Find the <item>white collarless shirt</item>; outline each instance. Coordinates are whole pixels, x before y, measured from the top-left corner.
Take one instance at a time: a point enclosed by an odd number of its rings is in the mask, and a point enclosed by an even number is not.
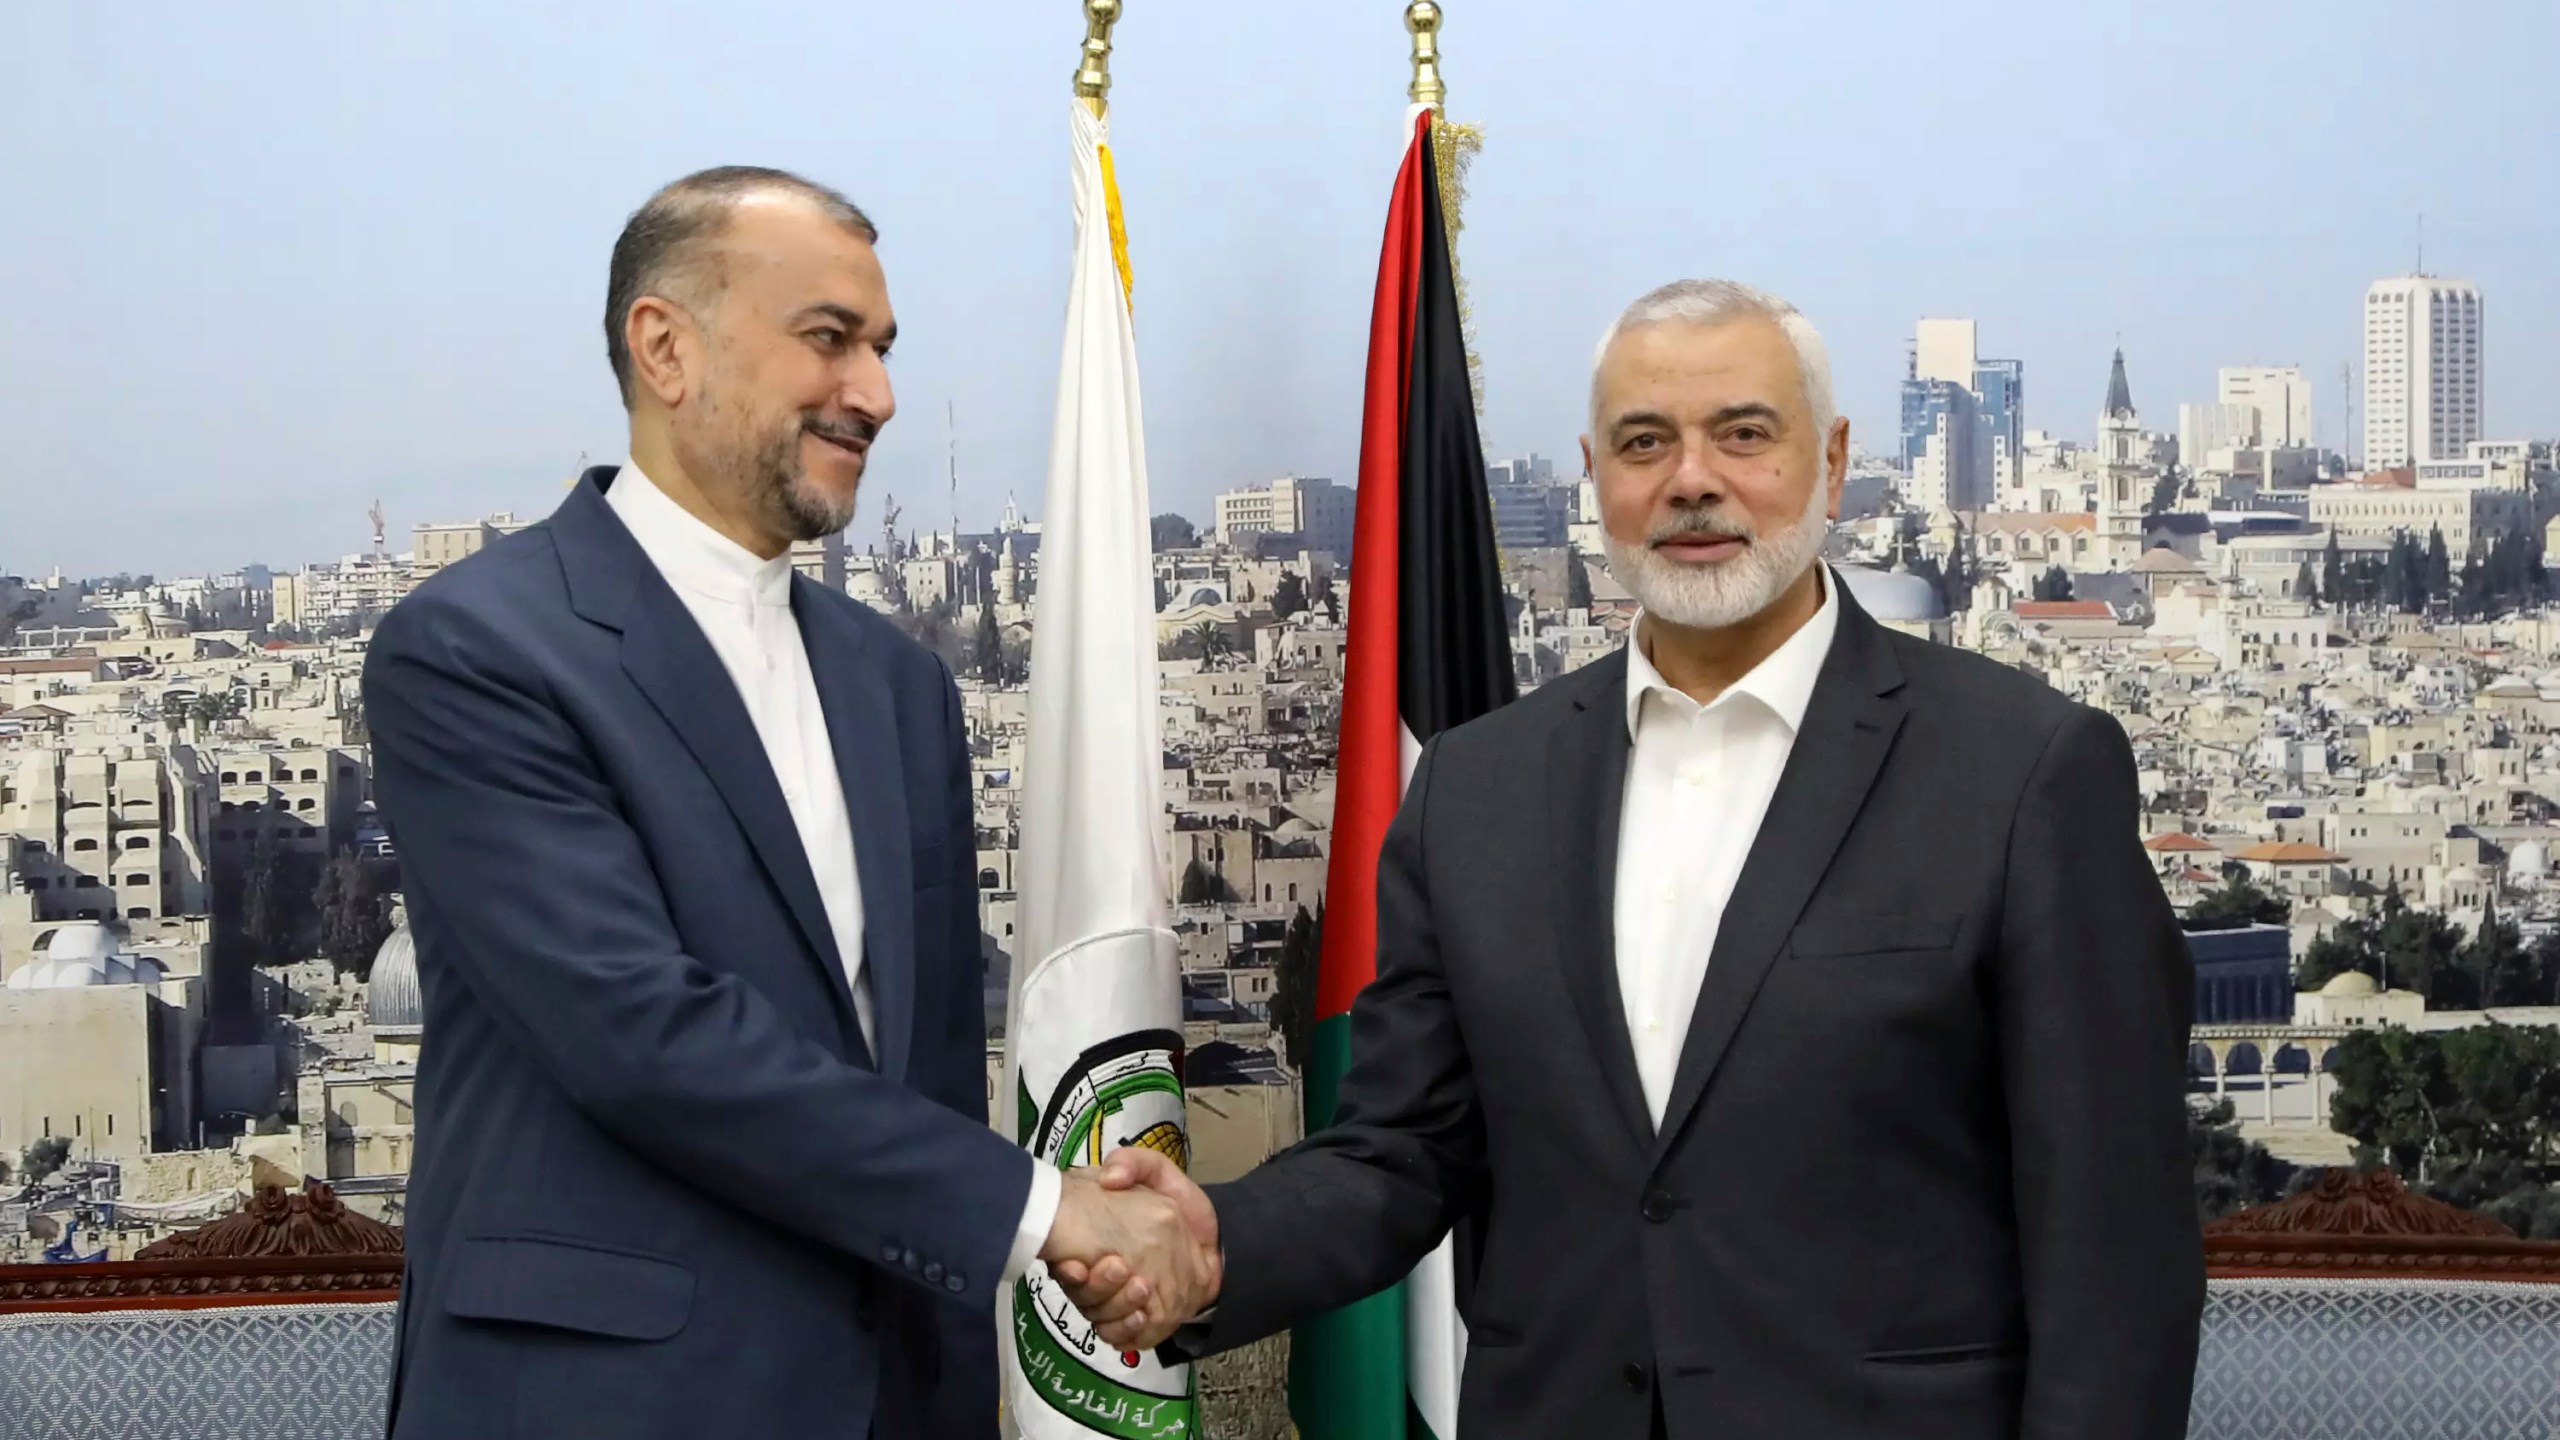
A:
[[[1632,745],[1621,815],[1614,907],[1617,977],[1643,1092],[1656,1129],[1660,1125],[1721,920],[1789,756],[1838,625],[1837,581],[1824,567],[1819,576],[1824,598],[1816,613],[1765,660],[1704,706],[1664,681],[1646,654],[1643,616],[1629,634],[1626,714]]]
[[[609,506],[692,616],[738,690],[780,788],[818,889],[830,931],[849,982],[865,1047],[878,1057],[872,994],[864,962],[864,913],[849,812],[825,717],[791,601],[793,573],[788,552],[767,561],[734,542],[674,502],[634,463],[626,460],[604,495]],[[1063,1187],[1055,1169],[1039,1166],[1003,1279],[1009,1284],[1045,1244]]]

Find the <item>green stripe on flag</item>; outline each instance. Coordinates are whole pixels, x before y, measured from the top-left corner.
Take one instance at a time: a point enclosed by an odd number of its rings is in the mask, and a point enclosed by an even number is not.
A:
[[[1408,1411],[1404,1288],[1400,1285],[1294,1328],[1291,1342],[1290,1411],[1304,1440],[1408,1440]],[[1337,1015],[1318,1023],[1305,1076],[1305,1110],[1310,1134],[1330,1123],[1349,1058],[1348,1015]]]

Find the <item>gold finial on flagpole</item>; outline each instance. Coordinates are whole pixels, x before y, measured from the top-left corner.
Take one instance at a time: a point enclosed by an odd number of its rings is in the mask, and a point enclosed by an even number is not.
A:
[[[1122,13],[1122,0],[1083,0],[1088,27],[1082,46],[1082,58],[1074,79],[1074,92],[1091,106],[1097,115],[1103,112],[1111,82],[1108,65],[1111,48],[1111,31]]]
[[[1412,63],[1413,77],[1408,94],[1412,103],[1438,108],[1444,104],[1445,91],[1440,72],[1437,36],[1442,20],[1441,7],[1432,0],[1415,0],[1406,9],[1405,25],[1413,37]]]

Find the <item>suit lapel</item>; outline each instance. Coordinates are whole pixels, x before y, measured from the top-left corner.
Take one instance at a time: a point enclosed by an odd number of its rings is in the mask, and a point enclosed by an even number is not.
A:
[[[852,998],[817,886],[785,799],[743,700],[711,645],[673,591],[650,569],[632,599],[636,622],[624,631],[622,658],[625,671],[676,732],[722,796],[815,953],[847,1016],[853,1015]],[[648,564],[633,541],[635,563]]]
[[[1635,1062],[1618,980],[1614,916],[1621,806],[1631,747],[1622,705],[1626,661],[1622,650],[1595,668],[1604,671],[1551,732],[1547,759],[1553,873],[1561,890],[1555,911],[1557,944],[1568,991],[1619,1115],[1640,1147],[1650,1143],[1652,1128]]]
[[[1810,699],[1803,723],[1719,926],[1653,1151],[1657,1165],[1676,1142],[1783,944],[1856,819],[1903,722],[1906,707],[1891,695],[1901,683],[1879,627],[1858,608],[1842,586],[1838,634]]]
[[[887,685],[875,667],[862,663],[863,638],[858,626],[826,613],[815,583],[801,577],[794,581],[794,605],[821,704],[851,824],[863,910],[865,969],[870,985],[881,1073],[894,1081],[903,1077],[909,1056],[914,1008],[915,964],[913,856],[900,737]]]

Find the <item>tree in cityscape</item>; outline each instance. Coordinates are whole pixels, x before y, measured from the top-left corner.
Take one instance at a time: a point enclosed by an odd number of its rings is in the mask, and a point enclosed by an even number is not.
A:
[[[224,720],[241,718],[244,713],[244,692],[237,689],[227,689],[219,691],[208,691],[197,695],[184,709],[183,718],[201,726],[209,726]]]
[[[2332,1069],[2337,1088],[2330,1119],[2334,1128],[2357,1142],[2357,1163],[2389,1165],[2435,1198],[2498,1218],[2529,1238],[2560,1238],[2560,1201],[2553,1196],[2555,1132],[2560,1132],[2560,1029],[2490,1024],[2445,1032],[2416,1032],[2392,1028],[2351,1034],[2334,1050]]]
[[[4,1193],[10,1189],[14,1172],[13,1162],[4,1154],[0,1154],[0,1193]]]
[[[2173,512],[2182,491],[2182,483],[2176,467],[2172,466],[2157,478],[2145,513],[2153,516]]]
[[[1157,551],[1196,548],[1199,542],[1197,529],[1192,522],[1177,513],[1165,512],[1153,516],[1150,523],[1152,548]]]
[[[2240,928],[2252,924],[2284,925],[2290,922],[2291,903],[2258,887],[2243,868],[2227,876],[2224,885],[2198,899],[2187,912],[2185,928],[2191,931]]]
[[[2306,559],[2299,567],[2292,591],[2294,596],[2307,602],[2316,602],[2319,597],[2318,578],[2310,561]]]
[[[1185,867],[1178,890],[1178,903],[1185,906],[1222,903],[1232,898],[1232,893],[1221,873],[1205,866],[1195,857]]]
[[[294,928],[288,900],[291,889],[286,857],[270,829],[258,828],[238,869],[237,936],[251,965],[270,967],[291,963]]]
[[[2379,987],[2411,990],[2425,996],[2430,1009],[2469,1008],[2475,993],[2460,962],[2465,933],[2440,912],[2408,907],[2394,880],[2389,883],[2374,916],[2344,921],[2328,935],[2314,941],[2296,967],[2297,988],[2314,992],[2339,974],[2351,970],[2370,975]]]
[[[389,899],[370,870],[350,849],[344,848],[323,868],[312,898],[319,915],[320,951],[337,973],[367,979],[376,954],[392,932]]]
[[[2346,569],[2337,534],[2334,529],[2329,534],[2324,550],[2322,561],[2321,599],[2332,608],[2342,608],[2348,599]]]
[[[2206,1106],[2189,1105],[2189,1137],[2195,1194],[2200,1218],[2209,1221],[2248,1207],[2283,1199],[2297,1171],[2295,1166],[2272,1155],[2264,1145],[2244,1139],[2236,1123],[2234,1103],[2225,1098]]]
[[[44,609],[42,600],[28,597],[0,611],[0,641],[10,640],[21,627],[39,617]]]
[[[992,604],[982,604],[979,609],[979,618],[974,639],[974,658],[978,678],[989,685],[1001,685],[1010,678],[1006,672],[1002,633]]]
[[[60,1170],[70,1157],[71,1143],[69,1138],[50,1136],[35,1141],[22,1152],[20,1169],[23,1183],[30,1185],[42,1183]]]
[[[1568,553],[1567,567],[1565,608],[1587,610],[1593,605],[1593,595],[1586,561],[1578,554]]]
[[[2033,584],[2032,599],[2041,602],[2060,602],[2073,600],[2073,584],[2070,574],[2060,565],[2050,566]]]
[[[1304,1071],[1315,1026],[1315,992],[1321,952],[1321,901],[1314,917],[1303,905],[1297,908],[1287,928],[1275,968],[1271,1024],[1281,1035],[1287,1062],[1294,1068]]]
[[[1211,664],[1232,654],[1234,649],[1233,643],[1225,628],[1213,621],[1204,620],[1192,627],[1188,633],[1197,644],[1199,658]]]
[[[1275,587],[1272,602],[1273,613],[1278,618],[1286,620],[1306,611],[1309,607],[1304,579],[1295,571],[1284,571]]]
[[[2312,941],[2295,963],[2295,984],[2300,991],[2316,993],[2339,975],[2351,971],[2367,974],[2379,986],[2383,979],[2380,947],[2374,935],[2375,923],[2364,919],[2350,919]]]
[[[2448,547],[2440,527],[2431,527],[2424,559],[2426,592],[2430,598],[2440,599],[2452,592],[2452,570]]]

